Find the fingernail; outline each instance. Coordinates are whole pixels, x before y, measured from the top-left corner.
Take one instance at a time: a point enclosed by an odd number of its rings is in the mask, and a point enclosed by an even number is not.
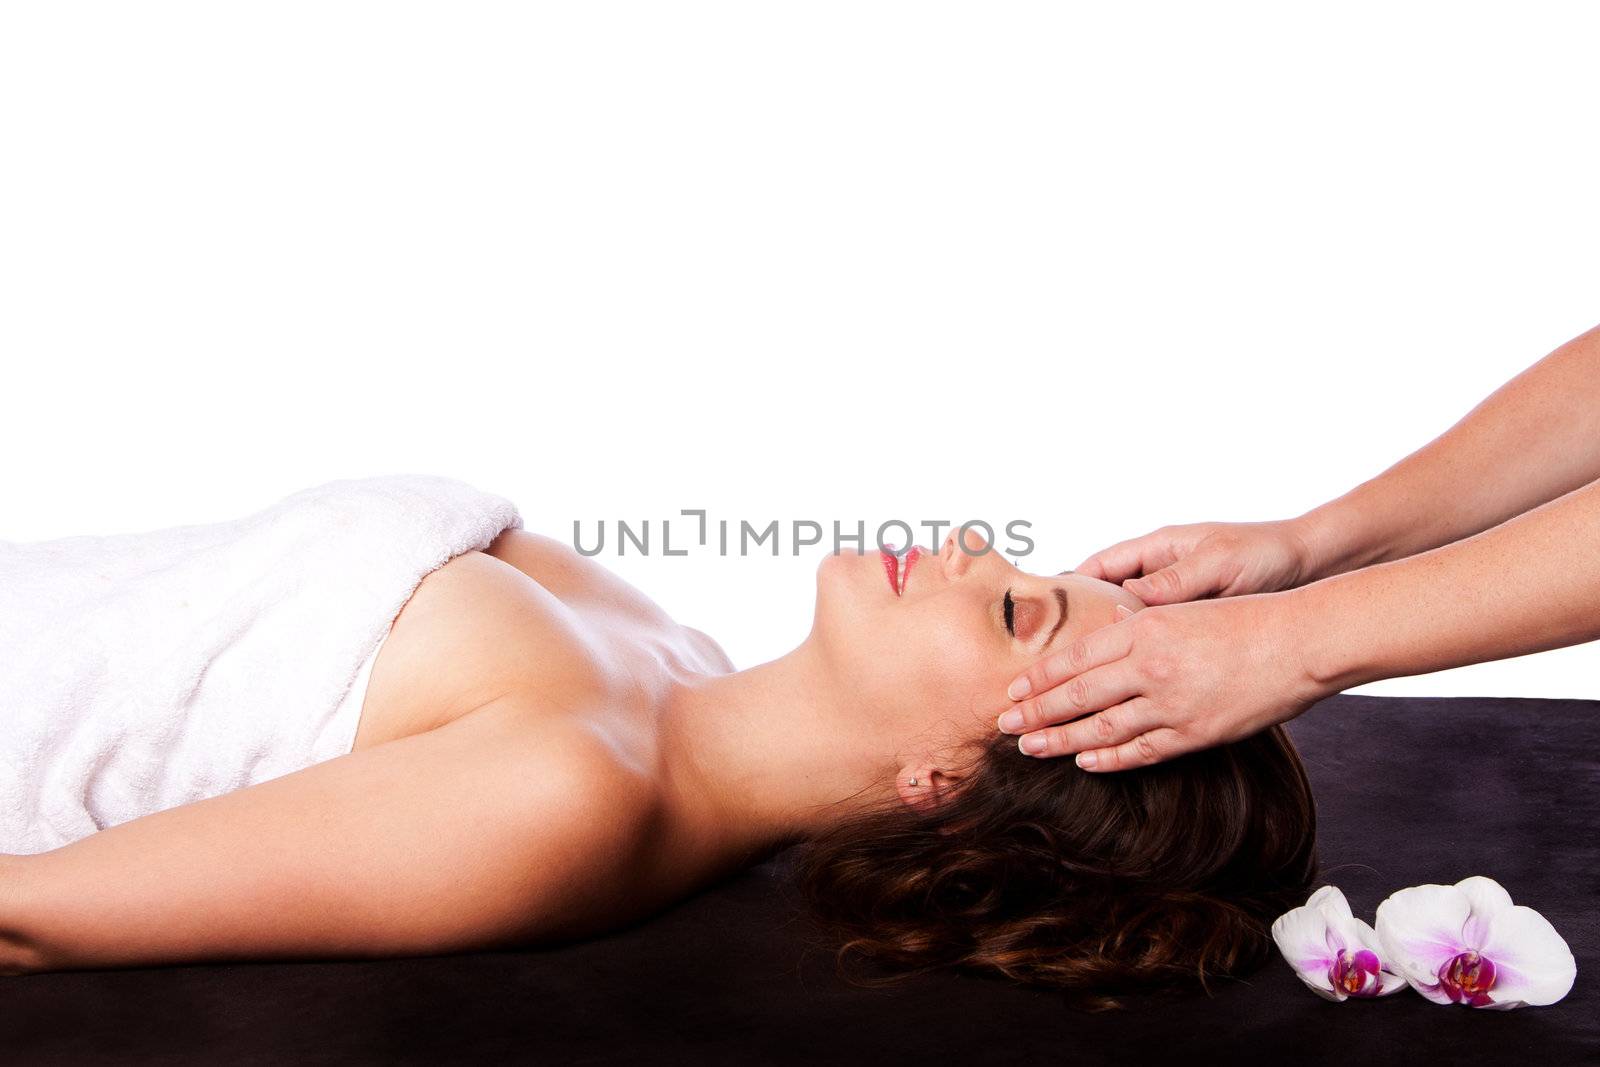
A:
[[[1036,755],[1042,752],[1046,746],[1046,739],[1041,735],[1036,733],[1022,736],[1019,741],[1019,747],[1025,754]]]
[[[1031,691],[1031,684],[1026,677],[1014,680],[1008,688],[1007,693],[1010,698],[1014,700],[1019,700],[1027,696]]]
[[[1020,730],[1024,724],[1024,715],[1018,710],[1014,709],[1002,714],[998,720],[998,726],[1001,731],[1011,733]]]
[[[1075,761],[1080,768],[1087,769],[1092,769],[1096,766],[1098,761],[1095,753],[1091,752],[1082,752],[1077,755]]]
[[[1119,621],[1135,614],[1133,610],[1122,604],[1116,605]]]

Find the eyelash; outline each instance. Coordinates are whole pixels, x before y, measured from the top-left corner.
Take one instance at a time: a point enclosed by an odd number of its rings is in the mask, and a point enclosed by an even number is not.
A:
[[[1010,591],[1008,588],[1004,595],[1003,602],[1004,619],[1006,628],[1008,632],[1015,638],[1014,619],[1015,605]]]

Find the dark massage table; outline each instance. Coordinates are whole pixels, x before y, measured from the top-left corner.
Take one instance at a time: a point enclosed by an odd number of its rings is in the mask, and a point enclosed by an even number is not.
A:
[[[370,962],[315,962],[171,967],[0,978],[0,1062],[9,1064],[143,1062],[241,1065],[340,1062],[502,1061],[558,1064],[969,1063],[1363,1063],[1400,1062],[1557,1065],[1600,1062],[1600,834],[1600,701],[1382,698],[1339,695],[1292,724],[1318,796],[1325,878],[1344,889],[1357,913],[1368,919],[1386,893],[1403,886],[1489,874],[1556,925],[1578,958],[1578,979],[1567,999],[1552,1007],[1499,1012],[1433,1005],[1409,990],[1378,1001],[1332,1004],[1310,994],[1278,957],[1248,981],[1224,984],[1215,994],[1134,1000],[1125,1011],[1091,1014],[1064,1007],[1060,996],[977,977],[941,975],[883,991],[844,984],[793,904],[782,855],[641,925],[599,940],[563,948]]]

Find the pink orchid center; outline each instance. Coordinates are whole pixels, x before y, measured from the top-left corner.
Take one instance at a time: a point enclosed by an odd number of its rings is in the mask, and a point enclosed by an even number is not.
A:
[[[1350,996],[1374,996],[1379,992],[1380,984],[1378,974],[1380,966],[1377,956],[1369,950],[1362,950],[1353,954],[1341,948],[1329,967],[1328,978],[1334,988]]]
[[[1469,950],[1454,957],[1441,967],[1438,973],[1440,984],[1452,1001],[1477,1006],[1491,1002],[1489,991],[1495,983],[1496,970],[1492,961],[1476,952]]]

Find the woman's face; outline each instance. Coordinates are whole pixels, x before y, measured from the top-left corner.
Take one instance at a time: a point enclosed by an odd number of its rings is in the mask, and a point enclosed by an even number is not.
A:
[[[1117,604],[1136,611],[1145,606],[1134,594],[1101,580],[1070,573],[1044,577],[1019,570],[972,531],[966,532],[962,549],[953,533],[938,550],[916,549],[897,561],[878,553],[829,555],[819,568],[817,605],[812,637],[828,660],[828,667],[860,700],[864,713],[891,714],[932,727],[943,721],[972,736],[993,733],[995,717],[1009,706],[1005,687],[1032,662],[1081,635],[1118,621]]]

